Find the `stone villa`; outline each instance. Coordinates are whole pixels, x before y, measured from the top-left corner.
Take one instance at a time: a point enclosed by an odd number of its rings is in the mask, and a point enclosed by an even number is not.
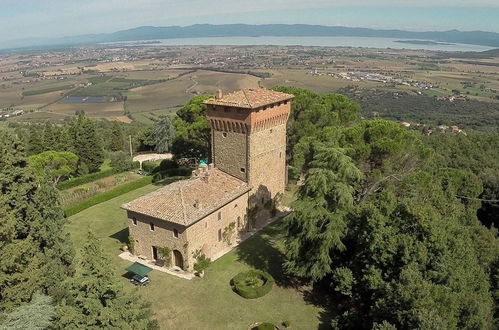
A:
[[[211,128],[212,164],[201,166],[195,171],[190,179],[173,183],[123,205],[123,209],[127,210],[130,236],[134,239],[134,254],[153,260],[158,259],[158,247],[168,247],[172,252],[172,265],[192,272],[196,253],[200,252],[211,258],[218,256],[229,247],[236,237],[269,218],[271,201],[276,195],[284,192],[286,181],[286,126],[290,111],[292,95],[260,88],[241,90],[225,95],[218,93],[216,97],[205,101],[207,108],[207,115]]]

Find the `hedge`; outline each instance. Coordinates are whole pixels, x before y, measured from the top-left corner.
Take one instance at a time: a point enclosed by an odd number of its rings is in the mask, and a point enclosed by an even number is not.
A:
[[[62,182],[56,187],[60,190],[64,190],[95,181],[118,173],[115,169],[110,169],[108,170],[102,171],[94,173],[89,174]]]
[[[192,169],[187,167],[182,167],[178,168],[173,168],[167,169],[163,171],[155,173],[153,177],[153,183],[157,182],[169,177],[178,176],[190,176],[192,173]]]
[[[234,292],[247,299],[252,299],[261,297],[267,294],[272,288],[274,281],[271,275],[265,272],[258,270],[250,270],[245,272],[241,272],[231,279],[230,284]],[[264,283],[260,286],[253,287],[250,282],[252,278],[257,278]]]
[[[268,322],[264,322],[257,326],[252,328],[252,330],[275,330],[276,328],[274,324]]]
[[[103,193],[94,196],[90,198],[68,208],[64,210],[65,216],[69,217],[82,211],[90,207],[109,200],[131,191],[145,186],[152,183],[152,176],[148,176],[137,180],[117,187],[113,189]]]

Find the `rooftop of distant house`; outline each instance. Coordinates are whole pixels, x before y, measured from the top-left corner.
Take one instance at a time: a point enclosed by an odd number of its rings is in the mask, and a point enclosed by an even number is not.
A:
[[[237,107],[244,108],[258,108],[263,106],[285,101],[291,100],[294,96],[290,94],[275,91],[262,88],[257,88],[255,89],[245,89],[222,95],[221,91],[218,92],[216,97],[208,100],[204,101],[205,104]]]
[[[122,205],[122,208],[126,210],[136,212],[156,218],[185,226],[188,226],[207,216],[250,190],[250,186],[243,181],[223,172],[210,165],[209,168],[205,167],[197,170],[197,174],[188,180],[177,181],[144,196]]]

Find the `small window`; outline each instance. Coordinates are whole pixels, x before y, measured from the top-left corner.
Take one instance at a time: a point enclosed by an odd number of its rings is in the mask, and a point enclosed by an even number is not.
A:
[[[240,168],[241,173],[245,173],[245,168]]]
[[[132,222],[134,226],[135,225],[136,227],[137,223],[137,219],[136,218],[132,218]]]
[[[273,129],[269,129],[271,130],[268,132],[272,133],[273,131]]]
[[[155,230],[155,227],[153,223],[150,223],[150,230],[153,231]]]
[[[222,137],[226,138],[228,136],[227,132],[223,132],[222,135]]]
[[[279,153],[279,158],[282,158],[282,152]]]
[[[208,222],[206,220],[205,224],[205,228],[208,228]]]
[[[176,238],[180,237],[179,236],[178,230],[177,229],[173,229],[173,236]]]
[[[239,229],[241,224],[240,221],[241,219],[239,215],[237,218],[237,228]]]
[[[237,208],[238,206],[238,204],[236,204],[235,203],[234,208]]]
[[[220,242],[222,239],[222,231],[220,228],[218,231],[218,241]]]
[[[218,215],[218,220],[221,220],[222,218],[221,212],[219,210]]]

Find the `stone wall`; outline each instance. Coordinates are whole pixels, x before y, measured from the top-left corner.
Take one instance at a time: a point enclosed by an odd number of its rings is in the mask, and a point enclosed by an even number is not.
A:
[[[188,252],[189,264],[192,265],[196,262],[193,256],[195,252],[199,250],[211,259],[229,246],[223,239],[219,240],[219,229],[221,234],[230,223],[235,222],[235,227],[231,242],[232,244],[240,233],[246,231],[247,225],[246,213],[247,215],[248,197],[249,193],[245,193],[233,201],[187,228],[186,233],[187,240],[189,241]],[[238,225],[238,217],[239,219],[239,228]],[[220,212],[220,221],[219,219]]]
[[[218,232],[220,229],[222,234],[224,230],[230,223],[235,222],[235,227],[231,242],[234,242],[240,231],[243,232],[247,229],[247,215],[248,199],[249,193],[246,193],[197,222],[186,228],[186,227],[137,213],[128,211],[128,222],[130,235],[135,240],[135,244],[133,254],[140,256],[145,256],[148,260],[153,260],[152,246],[167,247],[172,250],[177,250],[182,253],[184,266],[184,270],[193,271],[193,266],[195,262],[193,255],[197,250],[201,250],[207,257],[212,258],[229,246],[223,239],[219,240]],[[178,230],[179,238],[174,237],[174,229]],[[150,223],[154,223],[154,231],[150,231]],[[137,219],[137,225],[133,225],[133,218]],[[174,262],[173,252],[172,254],[172,266]]]
[[[224,132],[216,130],[212,130],[213,161],[216,167],[221,170],[244,181],[247,181],[247,138],[246,134],[230,131]]]
[[[143,256],[150,260],[153,260],[152,246],[163,247],[167,247],[172,250],[177,250],[181,252],[184,260],[184,268],[189,267],[187,255],[187,242],[186,229],[184,226],[176,224],[130,211],[127,211],[128,216],[129,234],[135,240],[133,253],[139,256]],[[178,230],[178,238],[174,237],[174,229]],[[137,219],[137,225],[133,225],[133,218]],[[150,224],[154,223],[154,232],[150,228]],[[174,261],[172,253],[172,263]]]

